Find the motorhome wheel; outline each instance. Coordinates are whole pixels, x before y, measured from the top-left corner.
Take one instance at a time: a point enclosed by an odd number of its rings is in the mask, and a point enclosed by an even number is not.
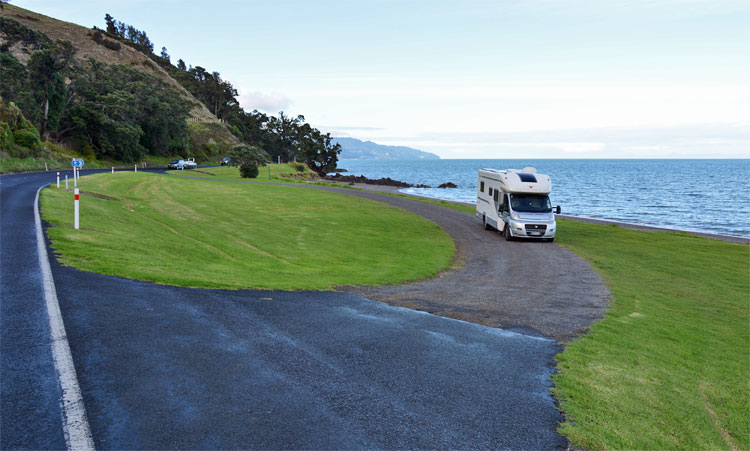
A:
[[[505,239],[506,241],[510,241],[514,240],[509,227],[506,223],[504,230],[503,235],[504,233]]]

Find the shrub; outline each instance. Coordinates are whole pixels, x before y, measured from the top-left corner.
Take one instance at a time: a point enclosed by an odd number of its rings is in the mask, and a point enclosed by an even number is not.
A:
[[[240,167],[240,173],[241,177],[246,178],[256,178],[259,173],[258,166],[252,163],[246,163]]]
[[[299,163],[295,163],[294,166],[297,172],[303,172],[305,171],[305,167],[304,165]]]
[[[13,134],[11,129],[8,123],[4,122],[0,122],[0,150],[6,151],[10,150],[14,143]]]
[[[37,150],[39,148],[40,142],[38,133],[34,130],[24,129],[20,129],[13,132],[13,138],[16,144],[33,150]]]
[[[103,40],[103,36],[101,32],[99,30],[95,30],[92,34],[92,38],[96,43],[101,45]]]
[[[119,42],[106,39],[102,41],[102,45],[103,45],[108,48],[115,51],[119,51],[121,47],[121,45]]]
[[[231,124],[227,124],[227,127],[232,134],[236,137],[242,141],[244,138],[239,128]]]

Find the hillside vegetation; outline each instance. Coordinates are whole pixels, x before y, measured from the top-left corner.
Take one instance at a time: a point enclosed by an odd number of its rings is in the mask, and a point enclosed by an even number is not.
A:
[[[276,161],[302,161],[321,175],[335,168],[340,148],[330,137],[306,123],[303,116],[292,117],[280,112],[278,116],[270,116],[257,111],[245,112],[238,103],[236,89],[216,72],[197,66],[189,66],[181,59],[174,65],[164,46],[158,56],[146,33],[103,13],[105,28],[86,28],[6,4],[0,11],[0,96],[5,104],[17,107],[37,131],[41,143],[50,143],[72,149],[89,161],[139,162],[150,157],[193,157],[200,161],[214,161],[240,144],[256,148]],[[16,143],[0,148],[3,158],[42,158],[37,149]],[[42,145],[48,151],[57,147]]]

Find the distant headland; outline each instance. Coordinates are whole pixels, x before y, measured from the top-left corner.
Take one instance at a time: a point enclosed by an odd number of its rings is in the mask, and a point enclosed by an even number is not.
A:
[[[368,160],[372,159],[387,160],[403,160],[426,159],[440,159],[440,157],[434,154],[405,146],[392,146],[382,145],[369,141],[363,141],[353,138],[334,138],[334,142],[341,145],[342,151],[339,158],[344,160],[349,159],[355,159]]]

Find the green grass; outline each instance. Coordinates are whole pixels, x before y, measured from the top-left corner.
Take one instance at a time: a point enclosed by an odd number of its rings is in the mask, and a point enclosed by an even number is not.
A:
[[[303,180],[294,177],[312,178],[318,176],[304,164],[304,172],[297,171],[293,163],[284,163],[282,164],[270,164],[265,166],[259,167],[259,173],[257,178],[242,178],[238,167],[226,166],[213,167],[182,171],[178,170],[166,171],[171,174],[194,176],[208,179],[225,180],[251,181],[268,182],[295,183],[303,183]],[[269,166],[271,170],[271,175],[270,180],[268,170]]]
[[[63,263],[89,271],[166,284],[213,288],[328,289],[345,284],[387,284],[430,277],[452,264],[454,249],[451,238],[434,224],[420,217],[380,203],[334,193],[307,190],[291,186],[219,183],[138,172],[122,172],[86,176],[78,184],[82,191],[107,196],[109,200],[81,195],[81,231],[72,230],[72,194],[53,187],[44,190],[42,200],[44,219],[51,223],[48,234]]]
[[[605,279],[614,298],[606,317],[592,327],[590,333],[572,342],[558,357],[558,373],[554,378],[554,392],[568,420],[560,429],[575,445],[592,449],[750,449],[750,247],[678,233],[660,233],[628,230],[613,226],[594,225],[559,219],[558,241],[589,261]]]

